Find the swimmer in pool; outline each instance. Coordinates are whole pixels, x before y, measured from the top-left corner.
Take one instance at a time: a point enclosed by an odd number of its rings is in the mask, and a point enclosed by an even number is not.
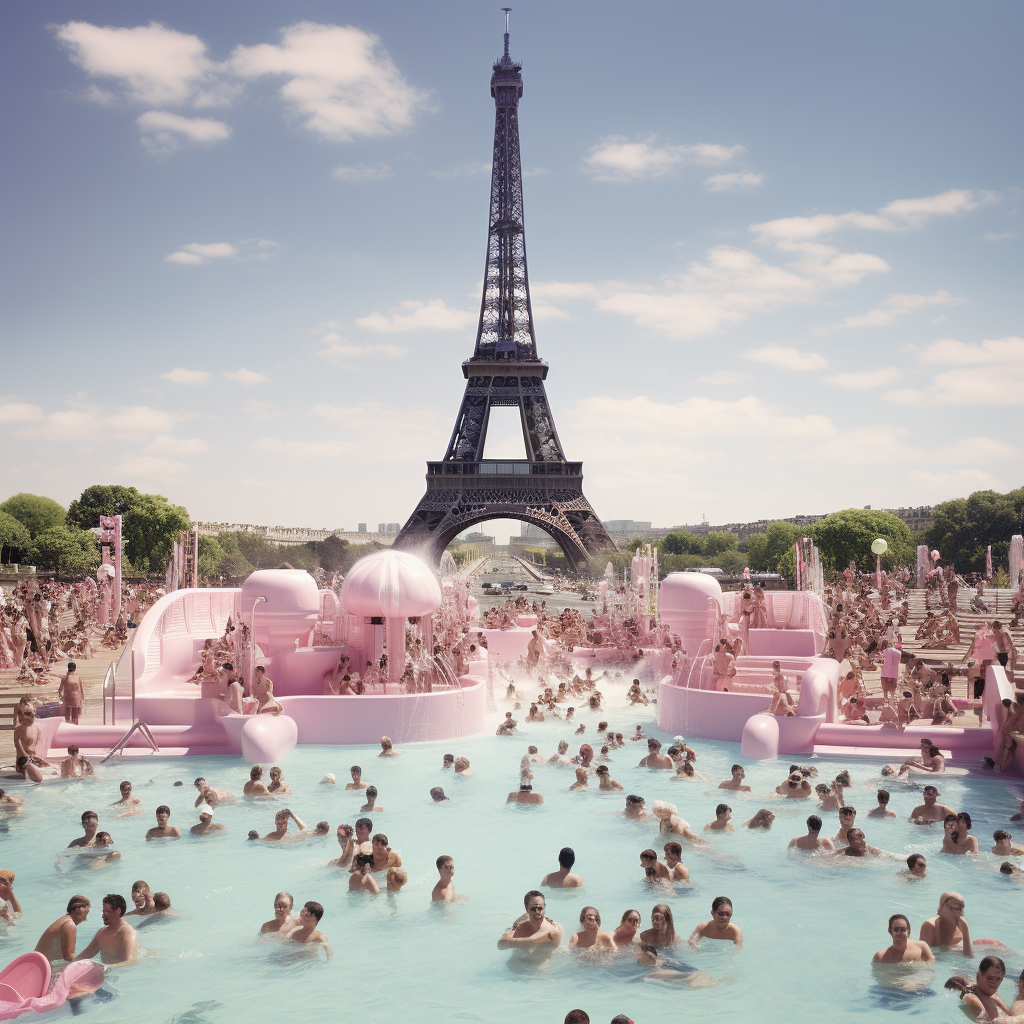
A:
[[[371,785],[365,789],[366,804],[360,807],[360,813],[380,813],[384,810],[382,806],[376,803],[378,792],[376,787]]]
[[[102,962],[107,965],[136,962],[138,953],[138,938],[136,930],[123,919],[127,908],[125,900],[119,894],[108,894],[102,901],[102,914],[103,926],[84,950],[73,959],[77,961],[91,959],[98,953]]]
[[[372,894],[379,894],[379,885],[372,875],[373,865],[373,854],[357,854],[354,860],[354,866],[350,876],[348,888],[350,892],[368,892]]]
[[[376,872],[383,871],[389,867],[402,867],[402,860],[398,853],[392,851],[388,844],[388,837],[382,833],[377,833],[372,837],[371,855],[373,859],[372,870]]]
[[[575,770],[576,779],[569,787],[569,791],[581,791],[589,788],[588,783],[588,774],[587,769],[578,766]]]
[[[892,941],[889,946],[876,952],[872,960],[873,964],[884,964],[911,962],[933,962],[935,957],[927,942],[911,939],[909,918],[899,912],[889,918],[888,931]]]
[[[51,963],[57,960],[74,961],[77,938],[77,926],[83,923],[88,916],[91,906],[87,896],[77,895],[71,898],[67,906],[67,912],[47,927],[38,941],[34,950],[46,956]]]
[[[816,815],[811,815],[806,819],[807,835],[790,839],[789,850],[795,849],[814,852],[820,850],[830,852],[834,850],[834,845],[831,839],[819,836],[823,824],[821,818]]]
[[[569,948],[578,950],[587,949],[606,949],[614,952],[617,948],[611,934],[600,929],[601,921],[600,915],[596,908],[587,906],[581,911],[579,919],[581,926],[581,930],[570,937]]]
[[[645,976],[644,981],[684,985],[691,988],[703,988],[719,984],[707,974],[679,961],[659,956],[657,947],[648,943],[640,943],[637,950],[637,964],[653,969]]]
[[[408,873],[404,868],[392,867],[388,869],[386,877],[386,891],[389,893],[396,893],[400,891],[408,881]]]
[[[171,811],[167,805],[160,805],[156,810],[157,826],[148,830],[145,837],[147,841],[159,839],[176,839],[181,837],[180,827],[168,824]]]
[[[366,817],[358,818],[355,824],[355,834],[356,852],[371,854],[372,850],[371,833],[372,835],[372,820]]]
[[[124,916],[146,916],[156,912],[155,900],[147,881],[139,880],[132,884],[131,895],[135,908]]]
[[[944,771],[945,763],[944,757],[930,739],[925,738],[920,741],[920,757],[905,760],[902,764],[897,773],[900,776],[908,772],[911,767],[915,768],[919,771],[926,771],[934,773],[940,773]]]
[[[908,819],[910,823],[921,824],[927,824],[944,820],[947,815],[954,813],[950,807],[937,802],[939,792],[934,785],[927,785],[923,791],[923,803],[915,808]]]
[[[85,834],[81,837],[68,844],[68,848],[79,847],[92,847],[96,845],[95,840],[98,828],[98,815],[93,811],[84,811],[81,817],[82,826]]]
[[[811,783],[798,771],[790,773],[787,779],[775,789],[775,793],[790,799],[802,799],[809,798],[812,793]]]
[[[965,812],[961,812],[955,815],[951,813],[943,818],[944,834],[941,852],[956,855],[977,854],[979,850],[979,844],[977,838],[970,834],[971,820],[969,815]]]
[[[378,756],[387,758],[400,756],[400,752],[394,749],[393,740],[387,736],[382,736],[380,740],[381,752]]]
[[[964,916],[965,902],[963,898],[957,891],[947,891],[940,896],[938,908],[935,916],[924,921],[921,926],[919,938],[933,948],[946,948],[952,950],[962,944],[962,954],[970,959],[974,955],[968,922]]]
[[[141,801],[132,794],[132,783],[126,780],[121,782],[119,787],[121,798],[110,806],[121,808],[121,812],[116,816],[121,817],[131,816],[141,812]]]
[[[510,792],[505,803],[530,804],[542,804],[544,801],[543,795],[532,791],[532,786],[527,776],[521,776],[520,785],[518,791]]]
[[[207,804],[200,810],[199,819],[199,823],[190,828],[190,834],[196,836],[202,836],[224,831],[226,827],[223,823],[217,823],[213,822],[213,811]]]
[[[433,803],[449,804],[452,802],[445,794],[442,787],[432,787],[429,792]]]
[[[356,850],[356,842],[354,836],[354,831],[351,825],[343,824],[337,827],[337,838],[341,851],[339,857],[328,862],[328,866],[347,869],[351,869],[352,859]]]
[[[1005,977],[1005,964],[999,957],[987,956],[981,962],[973,984],[963,977],[952,977],[946,981],[944,987],[960,992],[961,1007],[967,1016],[973,1020],[983,1019],[992,1020],[1002,1019],[1010,1015],[1010,1009],[997,993]]]
[[[743,943],[743,936],[739,927],[732,923],[733,906],[729,898],[721,896],[714,899],[711,906],[711,921],[697,925],[688,940],[690,946],[696,949],[701,938],[729,941],[733,942],[735,946],[741,947]]]
[[[570,764],[571,762],[567,754],[569,747],[568,742],[563,739],[559,741],[556,754],[548,759],[548,763],[561,764]]]
[[[274,918],[261,925],[260,934],[277,934],[286,935],[298,925],[298,921],[292,914],[294,900],[290,893],[282,891],[277,894],[274,899]]]
[[[673,881],[689,881],[689,869],[681,861],[682,846],[676,842],[669,842],[664,845],[665,861],[669,879]]]
[[[542,893],[535,890],[527,893],[524,899],[527,919],[506,930],[498,941],[497,946],[499,950],[512,949],[521,957],[540,958],[546,959],[556,950],[561,943],[563,935],[563,927],[545,916],[545,899]]]
[[[844,806],[839,809],[839,815],[840,827],[833,841],[836,846],[844,846],[849,844],[848,836],[850,829],[854,827],[857,810],[851,806]]]
[[[302,821],[289,809],[285,808],[277,812],[275,816],[275,829],[263,837],[263,841],[272,842],[291,842],[305,838],[301,833],[305,832],[307,828],[306,824]],[[288,833],[288,826],[289,818],[294,821],[300,833],[295,835]]]
[[[313,901],[307,901],[299,912],[297,927],[288,932],[285,937],[288,941],[302,944],[321,945],[328,960],[332,958],[333,954],[328,937],[317,929],[324,912],[322,905]]]
[[[283,778],[282,768],[275,766],[269,770],[270,783],[267,788],[269,793],[275,797],[291,795],[292,791],[291,787]]]
[[[735,831],[730,822],[732,810],[728,805],[722,803],[716,806],[716,819],[704,826],[704,831]]]
[[[645,807],[645,800],[641,797],[635,794],[631,794],[626,797],[625,804],[624,815],[627,819],[634,820],[643,820],[649,817]]]
[[[464,756],[458,756],[453,763],[454,774],[458,776],[470,777],[475,776],[475,772],[471,769],[469,759]]]
[[[745,784],[745,772],[742,766],[734,764],[731,769],[731,779],[719,783],[718,789],[723,789],[742,792],[751,792],[751,787]]]
[[[992,853],[1002,857],[1024,855],[1024,847],[1012,842],[1012,834],[1004,830],[1000,829],[993,833],[994,844],[991,849]]]
[[[225,790],[210,786],[204,777],[199,777],[194,780],[194,787],[197,789],[198,793],[194,806],[197,807],[205,801],[209,802],[207,793],[212,790],[216,794],[217,802],[225,804],[235,803],[236,799],[235,795]],[[260,767],[260,774],[262,774],[262,768]],[[252,779],[252,772],[250,776]]]
[[[652,769],[674,769],[675,765],[671,758],[666,754],[661,754],[661,742],[655,738],[652,737],[647,739],[648,755],[639,762],[638,767],[646,767]],[[635,739],[640,737],[632,737]]]
[[[618,948],[633,944],[637,932],[641,923],[641,916],[638,910],[630,909],[623,914],[619,925],[613,933],[612,938]]]
[[[817,796],[820,801],[819,806],[820,810],[825,811],[838,810],[842,803],[843,787],[838,783],[833,783],[831,788],[824,783],[820,783],[815,786],[815,791]]]
[[[659,903],[654,906],[651,913],[651,927],[640,934],[639,939],[640,943],[646,943],[656,948],[662,948],[676,945],[679,940],[674,928],[674,923],[671,909],[667,904]]]
[[[915,853],[908,856],[907,861],[907,870],[901,873],[907,878],[922,879],[927,878],[927,866],[926,859],[923,855]]]
[[[639,854],[640,864],[648,882],[656,882],[660,880],[668,881],[670,877],[670,872],[667,866],[658,860],[656,852],[652,849],[645,849]]]
[[[24,809],[24,801],[22,797],[15,795],[6,793],[4,789],[0,789],[0,812],[10,816],[17,816],[22,814]]]
[[[552,888],[579,888],[584,885],[581,876],[572,872],[575,860],[574,849],[566,847],[561,849],[558,855],[559,869],[546,875],[540,884]]]
[[[439,879],[432,891],[431,902],[463,902],[468,898],[459,894],[455,890],[453,878],[455,869],[453,858],[447,855],[437,857],[436,864],[439,875]]]
[[[1020,881],[1024,881],[1024,871],[1008,861],[1006,861],[1001,864],[999,869],[1001,873],[1014,880]]]
[[[770,830],[775,817],[774,813],[767,809],[763,808],[756,812],[754,816],[746,822],[744,822],[742,827],[749,829],[757,829]]]
[[[858,828],[849,828],[846,835],[848,844],[836,850],[833,855],[858,858],[863,857],[892,857],[893,855],[867,844],[863,831]]]
[[[875,818],[896,818],[896,813],[888,808],[890,796],[889,792],[880,788],[877,792],[878,805],[869,812],[867,816]]]
[[[94,856],[88,859],[87,863],[90,868],[97,869],[110,865],[121,858],[121,853],[117,851],[112,851],[102,856]],[[113,845],[113,840],[109,833],[105,832],[97,832],[94,849],[99,849]]]
[[[596,771],[599,781],[599,790],[604,791],[609,791],[622,790],[622,784],[610,778],[610,771],[606,763],[597,766]]]
[[[362,781],[362,770],[360,766],[355,765],[350,768],[350,773],[352,781],[345,786],[346,790],[363,790],[368,788],[369,784]]]
[[[244,785],[243,790],[244,796],[253,798],[257,797],[261,798],[270,797],[271,795],[266,785],[262,782],[263,768],[259,765],[255,765],[250,770],[250,780]]]

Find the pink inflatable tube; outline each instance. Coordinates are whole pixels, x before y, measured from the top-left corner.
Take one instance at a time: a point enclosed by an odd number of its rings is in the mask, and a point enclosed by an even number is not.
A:
[[[248,717],[241,727],[240,736],[242,757],[251,764],[255,764],[279,761],[294,748],[298,739],[298,728],[295,720],[285,715],[262,714]]]
[[[50,992],[51,972],[49,962],[37,951],[19,957],[0,973],[0,1021],[12,1020],[29,1011],[45,1012],[63,1005],[68,998],[87,994],[99,988],[104,979],[104,967],[92,961],[81,961],[70,964],[57,978]]]

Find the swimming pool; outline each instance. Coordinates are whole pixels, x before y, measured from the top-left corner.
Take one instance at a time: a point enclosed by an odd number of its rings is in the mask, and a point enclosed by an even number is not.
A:
[[[276,804],[246,803],[217,809],[228,832],[197,840],[186,835],[195,817],[193,777],[240,794],[249,766],[240,760],[183,758],[108,765],[100,780],[23,790],[28,807],[0,838],[0,866],[14,868],[25,916],[0,939],[0,963],[28,951],[74,893],[88,895],[94,908],[78,935],[81,950],[99,926],[102,895],[118,891],[128,900],[136,878],[169,893],[179,917],[142,926],[139,942],[155,954],[136,965],[108,971],[108,1002],[88,998],[79,1009],[94,1020],[232,1024],[280,1014],[310,1022],[405,1017],[427,1022],[560,1022],[568,1010],[579,1005],[598,1023],[624,1012],[639,1023],[714,1015],[760,1022],[853,1019],[894,1022],[909,1012],[959,1020],[956,996],[941,990],[944,979],[967,962],[941,951],[936,969],[922,968],[914,977],[929,984],[922,994],[885,993],[868,965],[874,952],[887,943],[886,921],[897,909],[910,915],[914,935],[948,888],[963,893],[974,938],[995,937],[1011,947],[1007,976],[1015,978],[1024,958],[1024,888],[998,874],[998,857],[941,857],[941,825],[913,826],[905,821],[923,786],[890,785],[895,821],[867,819],[880,779],[877,765],[811,758],[825,780],[849,766],[855,786],[848,794],[870,844],[897,853],[924,852],[930,877],[912,884],[896,875],[903,863],[808,860],[785,853],[816,801],[768,801],[764,795],[782,779],[789,762],[745,763],[736,744],[697,740],[698,768],[722,780],[733,762],[744,763],[754,794],[721,793],[704,782],[682,782],[634,766],[646,751],[633,742],[614,754],[610,774],[624,785],[623,793],[569,792],[570,767],[537,766],[533,788],[546,796],[543,807],[505,806],[528,742],[550,756],[559,739],[594,742],[597,716],[581,711],[588,735],[579,739],[559,721],[532,724],[520,735],[407,746],[398,759],[377,759],[378,747],[298,747],[282,763],[295,794],[283,801],[309,824],[327,818],[333,835],[296,845],[271,847],[245,841],[248,830],[271,831]],[[677,948],[675,957],[731,983],[698,990],[645,982],[633,957],[596,961],[566,951],[584,905],[597,906],[609,931],[629,907],[639,909],[646,929],[654,903],[668,902],[684,941],[718,894],[731,897],[746,944]],[[699,832],[721,799],[732,805],[737,826],[764,805],[778,814],[770,833],[719,833],[705,851],[683,846],[693,885],[654,890],[644,882],[637,854],[647,846],[663,851],[656,820],[632,823],[620,817],[626,792],[671,801]],[[402,856],[410,881],[401,894],[372,897],[347,893],[348,874],[323,866],[338,851],[333,831],[340,822],[354,823],[364,797],[343,789],[351,764],[361,764],[385,811],[372,819]],[[553,869],[560,847],[573,846],[585,888],[548,893],[548,914],[566,929],[562,948],[545,972],[514,973],[495,942],[523,908],[522,897]],[[321,903],[335,958],[328,963],[255,938],[278,890]],[[1005,784],[988,777],[941,781],[942,801],[971,813],[983,851],[1017,806]],[[53,858],[80,830],[79,817],[94,808],[123,856],[116,866],[57,872]],[[438,854],[454,857],[456,889],[470,900],[460,905],[430,905]],[[158,804],[167,803],[186,836],[177,842],[144,842]],[[638,722],[654,736],[653,708],[627,710],[616,704],[600,716],[628,736]],[[117,819],[108,811],[123,778],[130,778],[145,810],[138,817]],[[442,754],[468,755],[476,775],[466,779],[441,769]],[[454,802],[435,806],[427,791],[441,785]],[[830,811],[823,834],[835,835],[838,815]],[[327,771],[337,774],[338,786],[317,785]],[[1009,980],[1000,993],[1012,999]]]

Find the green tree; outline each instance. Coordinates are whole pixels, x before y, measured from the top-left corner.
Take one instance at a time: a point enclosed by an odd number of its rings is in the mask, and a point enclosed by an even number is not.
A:
[[[962,571],[984,571],[987,545],[992,545],[994,563],[1007,562],[1010,538],[1013,534],[1024,532],[1024,488],[1019,488],[1003,495],[990,490],[975,492],[965,499],[961,498],[941,503],[935,507],[931,526],[924,542],[940,551],[944,562],[954,564]]]
[[[189,514],[184,507],[170,504],[164,496],[140,493],[122,520],[122,533],[125,553],[135,567],[141,570],[162,572],[169,557],[173,541],[182,532],[190,528]]]
[[[709,560],[715,558],[722,553],[733,550],[738,550],[738,537],[734,534],[723,531],[712,531],[705,535],[702,552]]]
[[[119,485],[92,485],[84,490],[78,499],[72,501],[68,508],[67,517],[68,524],[84,529],[98,528],[100,516],[129,515],[131,508],[142,496],[136,488]]]
[[[23,492],[10,497],[0,505],[0,511],[5,512],[23,524],[28,530],[32,538],[45,531],[64,526],[66,515],[65,509],[57,502],[50,498]]]
[[[690,531],[673,531],[664,537],[659,544],[659,550],[669,554],[677,555],[690,554],[704,554],[704,540],[698,535]]]
[[[793,550],[796,540],[807,535],[807,529],[781,521],[774,521],[769,524],[767,532],[750,535],[747,539],[747,564],[753,571],[780,572],[779,564],[789,551]]]
[[[909,527],[895,515],[880,510],[848,509],[831,514],[815,524],[809,532],[818,545],[822,560],[826,567],[840,572],[853,560],[861,571],[871,571],[875,565],[875,557],[871,551],[871,542],[877,538],[884,538],[888,544],[888,549],[882,559],[883,567],[890,568],[902,565],[911,566],[917,563],[911,544],[911,533]]]
[[[64,574],[81,574],[99,564],[100,558],[95,535],[88,531],[71,528],[62,525],[43,531],[33,539],[29,554],[33,563],[45,569],[51,569]]]
[[[15,560],[15,555],[19,556],[28,550],[31,542],[31,536],[25,525],[7,512],[0,511],[0,562],[9,562]]]

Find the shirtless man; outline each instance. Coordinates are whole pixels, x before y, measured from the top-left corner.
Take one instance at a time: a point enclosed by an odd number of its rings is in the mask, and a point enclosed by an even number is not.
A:
[[[373,865],[373,854],[357,854],[354,859],[353,869],[350,875],[348,890],[352,892],[368,892],[375,895],[379,893],[379,885],[372,875]]]
[[[920,740],[920,757],[907,759],[900,767],[897,775],[902,775],[912,767],[921,770],[940,774],[945,769],[945,759],[937,747],[927,738]]]
[[[253,692],[257,700],[256,714],[267,714],[280,715],[283,709],[273,696],[273,682],[266,675],[265,666],[260,665],[256,667],[253,685]]]
[[[716,819],[704,826],[704,831],[735,831],[730,822],[732,810],[728,805],[722,803],[716,806]]]
[[[532,791],[532,785],[527,777],[523,776],[521,779],[518,791],[510,792],[505,803],[532,804],[542,804],[544,801],[543,795]]]
[[[836,850],[833,856],[863,857],[888,857],[893,855],[868,845],[863,831],[857,828],[850,828],[847,832],[848,845]]]
[[[957,855],[975,854],[979,853],[979,843],[976,837],[970,834],[971,822],[970,815],[965,812],[960,812],[955,815],[949,814],[943,820],[944,832],[942,852]]]
[[[148,830],[145,837],[147,841],[158,839],[181,838],[181,832],[178,826],[169,825],[170,809],[167,805],[160,805],[156,810],[157,826]]]
[[[681,861],[682,846],[675,841],[664,844],[665,864],[668,871],[668,878],[673,881],[688,881],[690,873],[688,868]]]
[[[285,937],[289,941],[301,944],[322,945],[327,959],[332,959],[333,953],[328,937],[317,929],[324,912],[322,905],[313,901],[307,901],[298,914],[298,926],[288,932]]]
[[[95,840],[98,828],[98,816],[96,812],[92,811],[85,811],[81,816],[81,822],[85,834],[77,839],[68,844],[68,848],[77,847],[92,847],[96,845]]]
[[[820,832],[823,824],[821,818],[816,815],[811,815],[806,819],[807,835],[793,838],[787,847],[791,850],[796,849],[810,851],[822,850],[831,852],[835,848],[832,840],[827,837],[821,837]]]
[[[388,837],[382,833],[378,833],[372,836],[371,855],[373,860],[372,869],[375,872],[383,871],[389,867],[402,867],[402,860],[398,853],[391,850],[388,844]]]
[[[611,778],[607,764],[601,764],[595,769],[599,780],[599,789],[603,791],[609,791],[622,790],[622,785]]]
[[[236,797],[232,794],[222,789],[214,787],[208,785],[206,779],[202,777],[199,777],[194,780],[194,786],[197,790],[199,795],[197,796],[194,806],[198,808],[203,802],[211,803],[215,806],[220,803],[228,804],[236,802]],[[208,795],[211,791],[216,797],[216,801],[211,801]],[[252,780],[252,772],[249,779]],[[262,774],[262,767],[260,771]]]
[[[29,780],[38,783],[44,780],[45,775],[40,769],[53,767],[48,761],[37,755],[37,747],[41,740],[41,730],[35,723],[35,712],[30,707],[20,713],[20,723],[14,728],[14,739],[17,771]]]
[[[143,880],[139,880],[132,884],[131,897],[135,908],[124,916],[146,916],[154,914],[156,910],[155,898],[148,883]]]
[[[82,682],[76,671],[76,662],[70,661],[67,667],[67,672],[61,676],[57,694],[58,700],[62,701],[65,722],[77,725],[83,705],[84,689]]]
[[[661,742],[655,738],[652,737],[647,739],[648,751],[648,755],[639,762],[638,767],[645,767],[653,769],[674,769],[675,766],[671,758],[666,754],[661,754]]]
[[[878,818],[892,818],[896,817],[896,813],[888,808],[890,796],[889,792],[880,788],[877,792],[878,805],[867,813],[869,817]]]
[[[213,822],[213,812],[207,804],[200,812],[199,817],[199,823],[190,827],[190,834],[197,836],[201,836],[210,834],[225,830],[226,826],[222,823],[217,823]]]
[[[360,807],[360,813],[366,813],[383,812],[383,807],[375,802],[378,794],[376,787],[371,785],[367,787],[365,791],[366,803]]]
[[[307,829],[306,824],[302,821],[289,809],[285,808],[277,812],[275,816],[275,829],[263,837],[263,841],[272,842],[291,842],[305,838],[303,834]],[[288,827],[289,819],[294,820],[300,834],[292,835],[288,833]]]
[[[123,920],[127,907],[124,898],[117,894],[108,894],[102,901],[102,914],[103,926],[96,934],[85,950],[74,958],[76,961],[90,959],[99,953],[102,962],[106,965],[134,962],[137,958],[138,948],[138,936],[134,928]]]
[[[734,764],[731,769],[731,779],[721,782],[717,788],[742,792],[751,792],[751,788],[744,783],[745,771],[740,765]]]
[[[263,769],[261,765],[254,765],[250,770],[250,780],[246,782],[243,788],[243,795],[247,797],[272,797],[265,783],[262,782]],[[206,780],[196,780],[197,784],[201,781]]]
[[[576,779],[569,787],[570,791],[580,791],[588,788],[588,773],[586,768],[578,767],[575,770]]]
[[[932,962],[936,959],[927,942],[910,939],[910,921],[905,915],[897,913],[891,916],[889,920],[888,929],[892,942],[889,946],[876,952],[872,960],[873,964],[913,962]]]
[[[0,813],[10,816],[18,816],[22,814],[24,809],[24,799],[20,796],[6,793],[4,789],[0,788]]]
[[[923,803],[915,808],[908,819],[910,823],[921,824],[928,824],[943,820],[949,815],[954,813],[951,808],[936,801],[940,793],[934,785],[927,785],[923,791]]]
[[[580,917],[581,930],[570,937],[569,948],[579,950],[592,948],[616,951],[617,948],[611,934],[601,930],[600,914],[595,907],[583,907]]]
[[[61,779],[80,778],[94,775],[94,770],[92,765],[86,758],[81,755],[77,745],[67,747],[68,756],[60,762],[60,775]]]
[[[780,661],[773,661],[773,696],[768,710],[768,714],[787,716],[795,716],[795,704],[789,692],[786,678],[781,671]]]
[[[839,809],[839,815],[840,827],[833,841],[837,846],[844,846],[849,844],[848,836],[850,829],[854,828],[856,813],[856,809],[850,806],[844,806]]]
[[[569,747],[568,742],[564,740],[560,740],[557,749],[557,753],[548,759],[548,763],[567,764],[571,763],[570,758],[566,755]]]
[[[921,854],[914,853],[907,857],[907,867],[906,871],[901,873],[906,877],[910,878],[923,879],[927,877],[927,867],[926,858]]]
[[[583,881],[580,875],[571,872],[575,861],[575,854],[572,848],[561,848],[558,857],[559,869],[546,875],[541,882],[542,887],[563,888],[578,888],[583,886]]]
[[[809,798],[813,792],[810,782],[798,771],[790,773],[786,781],[775,788],[775,793],[782,795],[789,799],[802,799]]]
[[[538,891],[529,891],[525,897],[526,919],[507,929],[498,941],[497,946],[499,950],[511,949],[517,951],[520,957],[527,956],[533,958],[534,954],[545,958],[553,953],[561,943],[563,935],[563,927],[545,916],[545,897]]]
[[[640,863],[648,881],[653,882],[659,880],[670,880],[670,872],[667,866],[658,860],[656,851],[652,849],[645,849],[639,854]]]
[[[460,902],[467,898],[457,893],[454,886],[453,878],[455,869],[453,860],[450,856],[442,855],[437,858],[436,866],[440,876],[432,891],[431,902]]]
[[[1018,693],[1016,697],[1016,704],[1011,704],[1007,699],[1002,702],[1007,710],[1002,724],[999,729],[998,742],[1001,752],[997,766],[997,771],[1005,771],[1011,762],[1020,743],[1024,741],[1024,694]]]
[[[346,869],[351,869],[352,859],[356,851],[356,843],[352,826],[343,823],[337,827],[337,838],[341,851],[339,857],[328,862],[328,866]]]
[[[130,781],[125,780],[120,783],[119,787],[121,798],[110,806],[121,808],[121,812],[117,817],[125,817],[140,813],[141,809],[141,801],[132,794],[132,785]]]
[[[1015,856],[1019,856],[1024,855],[1024,847],[1012,842],[1012,836],[1009,832],[1000,829],[994,832],[993,837],[995,844],[991,849],[992,853],[1002,857]]]
[[[962,943],[962,954],[970,959],[974,955],[968,922],[964,916],[965,902],[963,898],[957,891],[947,891],[940,896],[938,909],[936,915],[922,923],[919,938],[929,946],[952,949]]]
[[[697,948],[700,939],[705,938],[717,940],[732,941],[736,947],[741,947],[743,943],[742,933],[738,926],[731,923],[733,912],[733,906],[729,898],[721,896],[713,900],[711,910],[711,921],[697,925],[688,940],[690,947]]]
[[[38,941],[35,951],[43,954],[52,963],[57,960],[74,961],[77,938],[77,926],[83,923],[88,916],[91,906],[90,901],[85,896],[77,895],[71,898],[67,906],[67,912],[47,927]]]
[[[369,784],[362,781],[362,771],[361,767],[357,765],[353,765],[350,769],[352,781],[344,787],[347,790],[364,790],[369,788]]]

